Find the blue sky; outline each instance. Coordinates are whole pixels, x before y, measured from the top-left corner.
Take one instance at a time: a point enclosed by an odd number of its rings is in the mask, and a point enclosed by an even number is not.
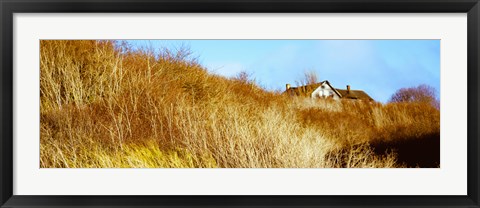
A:
[[[352,89],[363,90],[376,100],[385,103],[395,91],[401,88],[417,86],[421,84],[426,84],[435,87],[439,96],[440,84],[440,40],[147,40],[128,41],[135,47],[142,47],[149,46],[157,49],[164,48],[173,49],[182,45],[189,47],[194,57],[198,57],[199,63],[213,73],[229,77],[235,76],[242,71],[250,73],[260,85],[269,90],[284,90],[285,84],[289,82],[293,86],[304,77],[306,71],[315,71],[320,81],[329,80],[334,87],[344,89],[348,83]]]

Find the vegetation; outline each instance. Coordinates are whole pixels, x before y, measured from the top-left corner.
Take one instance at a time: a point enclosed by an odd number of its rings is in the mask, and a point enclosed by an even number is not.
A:
[[[390,99],[390,102],[421,102],[430,104],[438,108],[440,107],[439,103],[439,99],[436,97],[436,93],[434,88],[430,86],[423,84],[416,87],[404,88],[399,89],[398,91],[394,93]]]
[[[385,104],[354,101],[313,100],[309,98],[285,96],[279,93],[266,91],[255,84],[245,72],[234,78],[227,78],[210,74],[190,56],[188,50],[169,51],[133,50],[127,45],[109,41],[68,41],[42,40],[41,44],[40,129],[40,166],[44,168],[60,167],[67,168],[147,167],[260,168],[273,168],[402,167],[439,167],[439,110],[425,102],[397,102]]]

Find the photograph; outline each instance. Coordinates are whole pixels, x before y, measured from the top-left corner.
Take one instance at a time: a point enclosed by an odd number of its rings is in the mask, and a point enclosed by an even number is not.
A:
[[[100,39],[96,40],[42,39],[40,43],[40,168],[440,168],[440,45],[441,39],[151,39]]]
[[[422,0],[404,1],[348,0],[344,1],[312,0],[307,1],[279,0],[242,1],[100,0],[79,1],[51,0],[22,1],[0,0],[2,15],[0,97],[2,108],[2,129],[0,133],[0,207],[236,207],[280,207],[284,208],[317,207],[480,207],[479,140],[480,67],[479,44],[480,0]]]

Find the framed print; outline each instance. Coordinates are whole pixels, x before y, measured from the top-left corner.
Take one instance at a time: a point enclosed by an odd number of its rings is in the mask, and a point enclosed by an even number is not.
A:
[[[68,2],[60,1],[2,1],[1,63],[2,67],[1,101],[1,207],[49,207],[54,206],[111,207],[213,207],[320,207],[395,206],[403,207],[432,206],[479,207],[478,152],[478,46],[479,6],[477,0],[459,1],[343,1],[333,2],[317,0],[300,2],[273,0],[251,2],[239,1],[111,1]]]

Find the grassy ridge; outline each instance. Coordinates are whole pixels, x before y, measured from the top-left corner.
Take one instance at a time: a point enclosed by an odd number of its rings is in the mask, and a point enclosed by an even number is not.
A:
[[[250,80],[242,78],[226,78],[210,74],[201,66],[190,58],[187,50],[173,52],[166,50],[156,53],[151,50],[132,50],[127,46],[120,47],[111,41],[61,41],[41,40],[41,112],[40,167],[253,167],[295,168],[318,167],[403,167],[408,166],[435,167],[439,166],[439,156],[434,151],[439,140],[439,111],[428,104],[416,103],[394,103],[385,105],[373,103],[319,100],[315,101],[307,98],[293,98],[266,91]],[[423,151],[425,155],[416,155],[412,161],[412,150],[420,145],[434,152]]]

